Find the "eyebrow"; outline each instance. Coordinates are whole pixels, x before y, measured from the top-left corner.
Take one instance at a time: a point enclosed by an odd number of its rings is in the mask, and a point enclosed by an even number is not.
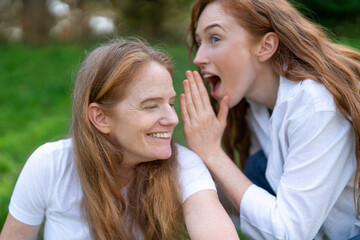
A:
[[[164,99],[163,97],[148,97],[150,98],[146,98],[141,101],[140,104],[142,104],[149,101],[160,101]],[[177,95],[175,94],[171,96],[170,99],[176,99]]]
[[[211,29],[212,28],[218,27],[225,31],[226,31],[222,26],[216,23],[214,24],[212,24],[208,26],[204,29],[204,33],[205,32]]]
[[[228,32],[224,29],[226,28],[224,28],[220,25],[217,23],[213,23],[215,24],[207,25],[209,26],[205,27],[204,32],[205,33],[211,29],[217,27],[221,28],[223,31]],[[200,34],[195,33],[196,37],[197,36]]]

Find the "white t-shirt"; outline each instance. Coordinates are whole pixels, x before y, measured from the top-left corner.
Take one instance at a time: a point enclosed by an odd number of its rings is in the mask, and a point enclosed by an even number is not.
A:
[[[360,233],[360,221],[356,220],[356,213],[353,200],[353,179],[356,166],[354,134],[352,126],[340,113],[337,109],[332,96],[324,86],[312,80],[306,80],[299,82],[290,81],[281,77],[276,104],[270,117],[267,108],[254,102],[248,101],[250,106],[247,117],[253,136],[251,153],[261,148],[269,159],[265,175],[272,188],[276,193],[276,198],[253,184],[245,193],[240,206],[240,220],[241,230],[247,235],[254,239],[347,239]]]
[[[55,239],[65,239],[69,240],[76,239],[90,239],[89,229],[80,209],[80,204],[82,196],[82,189],[78,177],[72,154],[72,139],[66,139],[42,145],[33,153],[27,161],[17,181],[9,206],[9,211],[14,218],[26,224],[33,225],[37,225],[41,224],[45,216],[44,239],[54,240]],[[183,202],[190,196],[199,191],[206,189],[211,189],[216,190],[215,185],[207,169],[199,157],[194,153],[183,146],[177,145],[179,168],[178,172],[183,194],[182,198]]]

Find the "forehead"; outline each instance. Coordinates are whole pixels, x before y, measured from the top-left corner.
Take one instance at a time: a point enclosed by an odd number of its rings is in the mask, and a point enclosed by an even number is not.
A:
[[[203,31],[206,27],[215,23],[217,23],[223,25],[227,25],[236,23],[236,21],[234,17],[226,13],[221,3],[217,1],[216,1],[207,5],[204,9],[200,15],[197,26],[196,32],[199,33]]]
[[[172,78],[168,70],[162,65],[154,61],[151,61],[146,63],[140,68],[127,88],[125,94],[127,98],[134,98],[132,99],[140,101],[148,97],[166,97],[174,95],[175,91],[173,85]]]

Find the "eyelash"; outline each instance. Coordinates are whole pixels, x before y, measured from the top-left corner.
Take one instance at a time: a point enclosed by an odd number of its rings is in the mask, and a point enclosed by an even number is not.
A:
[[[215,43],[216,43],[221,40],[220,37],[219,37],[216,35],[210,35],[209,39],[210,43],[214,44]],[[197,41],[195,42],[195,46],[198,50],[199,49],[201,45],[201,41]],[[215,42],[213,41],[216,40]]]
[[[151,105],[144,107],[144,109],[150,110],[153,109],[154,109],[158,106],[156,105]]]
[[[199,49],[201,44],[201,41],[196,41],[195,44],[196,49]]]
[[[221,40],[218,36],[214,35],[211,35],[210,38],[210,42],[213,43],[215,43]],[[214,40],[218,40],[216,41],[214,42]]]
[[[151,110],[157,108],[157,105],[150,105],[145,107],[144,108],[144,109],[149,110]],[[169,105],[173,108],[175,108],[175,103],[169,103]]]

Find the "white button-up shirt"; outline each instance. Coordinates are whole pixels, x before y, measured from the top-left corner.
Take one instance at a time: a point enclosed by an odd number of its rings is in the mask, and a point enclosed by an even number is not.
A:
[[[356,220],[356,214],[353,195],[353,183],[356,166],[354,135],[352,126],[341,114],[337,109],[332,96],[323,85],[309,79],[299,82],[289,81],[281,76],[276,104],[270,117],[267,107],[248,100],[250,107],[247,113],[247,120],[252,133],[252,139],[251,154],[262,148],[268,159],[266,177],[272,188],[276,193],[276,198],[253,184],[246,192],[242,200],[240,208],[240,223],[241,231],[252,239],[346,239],[360,233],[360,221]]]

